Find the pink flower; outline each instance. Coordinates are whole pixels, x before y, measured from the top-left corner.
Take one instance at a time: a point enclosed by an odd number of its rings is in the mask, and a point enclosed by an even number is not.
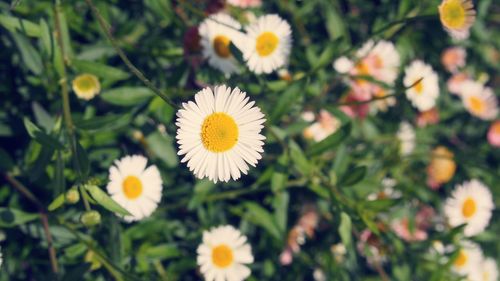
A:
[[[416,124],[420,127],[424,127],[428,125],[432,125],[438,123],[439,121],[439,112],[436,107],[426,111],[420,112],[417,117]]]
[[[466,50],[460,47],[451,47],[449,48],[448,48],[443,52],[441,57],[441,61],[446,70],[452,73],[457,73],[458,69],[464,67],[466,62]]]
[[[447,87],[449,92],[453,94],[460,95],[461,87],[464,82],[469,80],[469,76],[465,73],[464,72],[460,72],[453,75],[447,82]]]
[[[487,137],[488,140],[491,145],[495,147],[500,147],[500,120],[496,120],[496,121],[492,123],[488,132]]]
[[[228,3],[231,5],[243,8],[258,7],[259,7],[262,5],[262,1],[260,0],[227,0],[227,4]]]
[[[369,104],[367,103],[355,104],[361,102],[368,100],[369,99],[364,98],[362,99],[358,96],[352,91],[347,95],[347,96],[341,99],[341,102],[350,103],[354,103],[351,105],[344,105],[340,107],[340,111],[341,110],[347,115],[352,118],[356,118],[357,117],[362,119],[366,117],[369,111]]]
[[[434,217],[435,213],[433,208],[427,206],[423,206],[416,215],[415,220],[415,226],[413,231],[410,230],[408,218],[404,218],[396,221],[391,226],[394,232],[400,237],[405,240],[409,242],[420,241],[427,239],[427,230],[430,226],[432,217]]]

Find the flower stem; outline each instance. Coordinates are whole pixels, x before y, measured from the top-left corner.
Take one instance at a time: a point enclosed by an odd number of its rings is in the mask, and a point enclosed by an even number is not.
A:
[[[132,63],[128,58],[122,49],[119,47],[117,42],[111,33],[110,29],[104,18],[102,16],[97,8],[91,0],[85,0],[92,12],[92,13],[97,20],[99,24],[105,35],[112,45],[116,52],[132,73],[157,95],[164,100],[164,101],[175,109],[179,108],[165,93],[158,88],[136,67]]]

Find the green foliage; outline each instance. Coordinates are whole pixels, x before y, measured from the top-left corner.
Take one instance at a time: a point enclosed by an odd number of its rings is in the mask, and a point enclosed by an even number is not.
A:
[[[224,10],[244,24],[254,15],[278,14],[291,25],[293,42],[286,75],[280,72],[257,76],[245,66],[243,54],[233,42],[228,48],[242,69],[228,78],[207,63],[199,48],[187,48],[195,38],[188,30],[199,25],[218,1],[93,1],[115,40],[110,41],[86,1],[13,0],[0,2],[0,97],[0,177],[0,243],[3,262],[0,266],[0,280],[202,280],[196,253],[205,231],[220,225],[232,225],[246,235],[254,257],[249,280],[311,280],[321,272],[329,280],[460,280],[451,270],[465,226],[449,227],[443,215],[443,202],[459,184],[476,177],[490,188],[495,206],[499,205],[500,150],[489,144],[486,138],[491,123],[469,115],[459,98],[449,93],[446,83],[451,76],[441,64],[441,52],[454,44],[468,50],[464,70],[475,80],[482,81],[498,95],[500,35],[498,28],[498,3],[490,0],[476,1],[477,19],[466,41],[453,41],[442,28],[437,9],[440,1],[362,1],[264,1],[262,7],[246,9],[226,5]],[[182,103],[193,100],[194,94],[205,87],[223,84],[243,90],[265,115],[262,133],[266,137],[262,159],[238,180],[224,183],[196,179],[178,156],[176,113]],[[151,216],[129,224],[122,218],[132,214],[110,196],[107,186],[113,162],[125,155],[144,155],[159,170],[163,183],[161,202]],[[437,102],[440,118],[439,123],[416,128],[416,148],[409,156],[401,156],[397,132],[401,120],[416,124],[419,113],[407,100],[403,85],[404,67],[417,58],[431,65],[439,76],[440,94]],[[402,59],[394,86],[366,75],[351,76],[338,73],[331,64],[342,55],[352,58],[366,41],[383,39],[393,42]],[[436,190],[428,188],[427,169],[433,148],[443,145],[453,152],[458,169],[450,181]],[[351,78],[374,84],[391,93],[398,103],[386,111],[373,111],[376,100],[351,103],[347,98],[352,89],[345,80]],[[496,209],[486,230],[470,239],[480,244],[485,256],[499,260],[500,215]],[[301,115],[310,110],[317,118],[324,109],[336,122],[334,132],[317,141],[307,136],[306,131],[313,124]],[[73,91],[72,79],[83,73],[94,74],[100,81],[100,93],[90,101],[79,99]],[[418,213],[425,207],[433,207],[425,240],[410,242],[393,228],[404,219],[409,233],[418,230]],[[352,118],[347,114],[346,106],[356,109],[369,106],[366,118]],[[385,255],[384,262],[373,263],[373,245]],[[437,255],[434,241],[452,247]],[[282,253],[291,250],[293,261],[284,266]],[[395,179],[387,189],[386,178]]]

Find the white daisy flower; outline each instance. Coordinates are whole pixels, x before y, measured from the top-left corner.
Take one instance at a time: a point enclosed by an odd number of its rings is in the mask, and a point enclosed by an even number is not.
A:
[[[291,52],[291,46],[292,42],[290,25],[276,14],[259,17],[257,20],[246,27],[248,41],[242,48],[243,56],[250,70],[258,74],[265,73],[269,73],[287,64],[289,56]]]
[[[488,226],[494,207],[491,192],[484,184],[474,178],[473,180],[469,181],[457,186],[450,197],[445,201],[444,212],[450,226],[455,227],[465,223],[467,224],[464,230],[464,234],[467,236],[472,236],[480,233]]]
[[[468,80],[461,84],[460,95],[465,108],[473,115],[481,119],[486,120],[491,120],[495,119],[498,114],[498,106],[497,99],[491,88],[485,87],[480,83],[472,80]]]
[[[231,91],[230,87],[223,85],[215,87],[213,92],[210,88],[206,88],[195,94],[195,102],[183,103],[183,108],[178,111],[176,123],[178,128],[176,137],[179,145],[178,155],[185,155],[181,162],[186,162],[189,168],[199,180],[206,177],[215,182],[220,181],[227,182],[231,178],[235,180],[239,179],[242,173],[246,175],[249,169],[247,163],[255,167],[263,152],[264,136],[260,134],[265,118],[259,107],[254,106],[255,102],[250,102],[246,94],[236,87]]]
[[[107,191],[116,202],[129,212],[132,216],[125,216],[124,220],[128,222],[140,220],[151,215],[156,208],[161,199],[162,193],[162,180],[159,172],[155,164],[146,168],[147,160],[144,156],[137,155],[127,156],[115,161],[114,165],[109,168],[109,182],[107,186]]]
[[[411,101],[412,105],[420,111],[426,111],[435,106],[439,93],[438,77],[435,71],[428,65],[419,60],[415,60],[405,70],[405,76],[403,82],[405,87],[409,87],[414,84],[414,86],[406,90],[406,96]]]
[[[471,276],[475,274],[475,271],[477,271],[481,261],[482,261],[483,255],[480,247],[475,243],[471,241],[465,240],[460,242],[460,246],[459,253],[455,260],[453,262],[452,267],[452,271],[459,275],[466,276]]]
[[[446,30],[450,35],[453,39],[461,40],[465,39],[469,37],[469,31],[471,27],[475,22],[476,14],[472,0],[443,0],[438,7],[441,22]]]
[[[225,225],[203,232],[203,241],[197,249],[197,263],[200,267],[200,270],[206,281],[210,281],[214,280],[221,281],[238,281],[246,279],[252,271],[245,265],[253,263],[254,259],[252,254],[250,245],[247,242],[247,237],[242,235],[240,231],[229,225]]]
[[[399,129],[397,133],[397,137],[400,142],[400,152],[402,156],[406,156],[412,153],[414,149],[416,144],[415,143],[416,135],[412,125],[406,121],[402,121],[400,125]]]
[[[239,71],[238,63],[231,53],[230,48],[231,41],[236,46],[241,47],[245,36],[239,31],[241,27],[240,23],[230,16],[223,13],[218,13],[204,20],[199,27],[199,32],[201,39],[201,44],[203,48],[203,54],[204,58],[208,59],[208,63],[213,67],[223,72],[227,77],[234,73],[238,73]]]
[[[472,281],[498,281],[499,274],[498,271],[497,265],[494,259],[492,258],[487,258],[483,259],[480,265],[478,270],[476,270],[471,274],[469,279]]]

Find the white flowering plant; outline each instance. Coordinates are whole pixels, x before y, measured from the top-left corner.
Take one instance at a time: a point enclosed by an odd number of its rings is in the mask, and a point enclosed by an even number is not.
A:
[[[498,106],[500,58],[499,4],[489,0],[352,1],[170,0],[120,1],[78,0],[14,0],[0,2],[0,97],[0,281],[15,280],[370,280],[498,280],[500,176],[500,120]]]

